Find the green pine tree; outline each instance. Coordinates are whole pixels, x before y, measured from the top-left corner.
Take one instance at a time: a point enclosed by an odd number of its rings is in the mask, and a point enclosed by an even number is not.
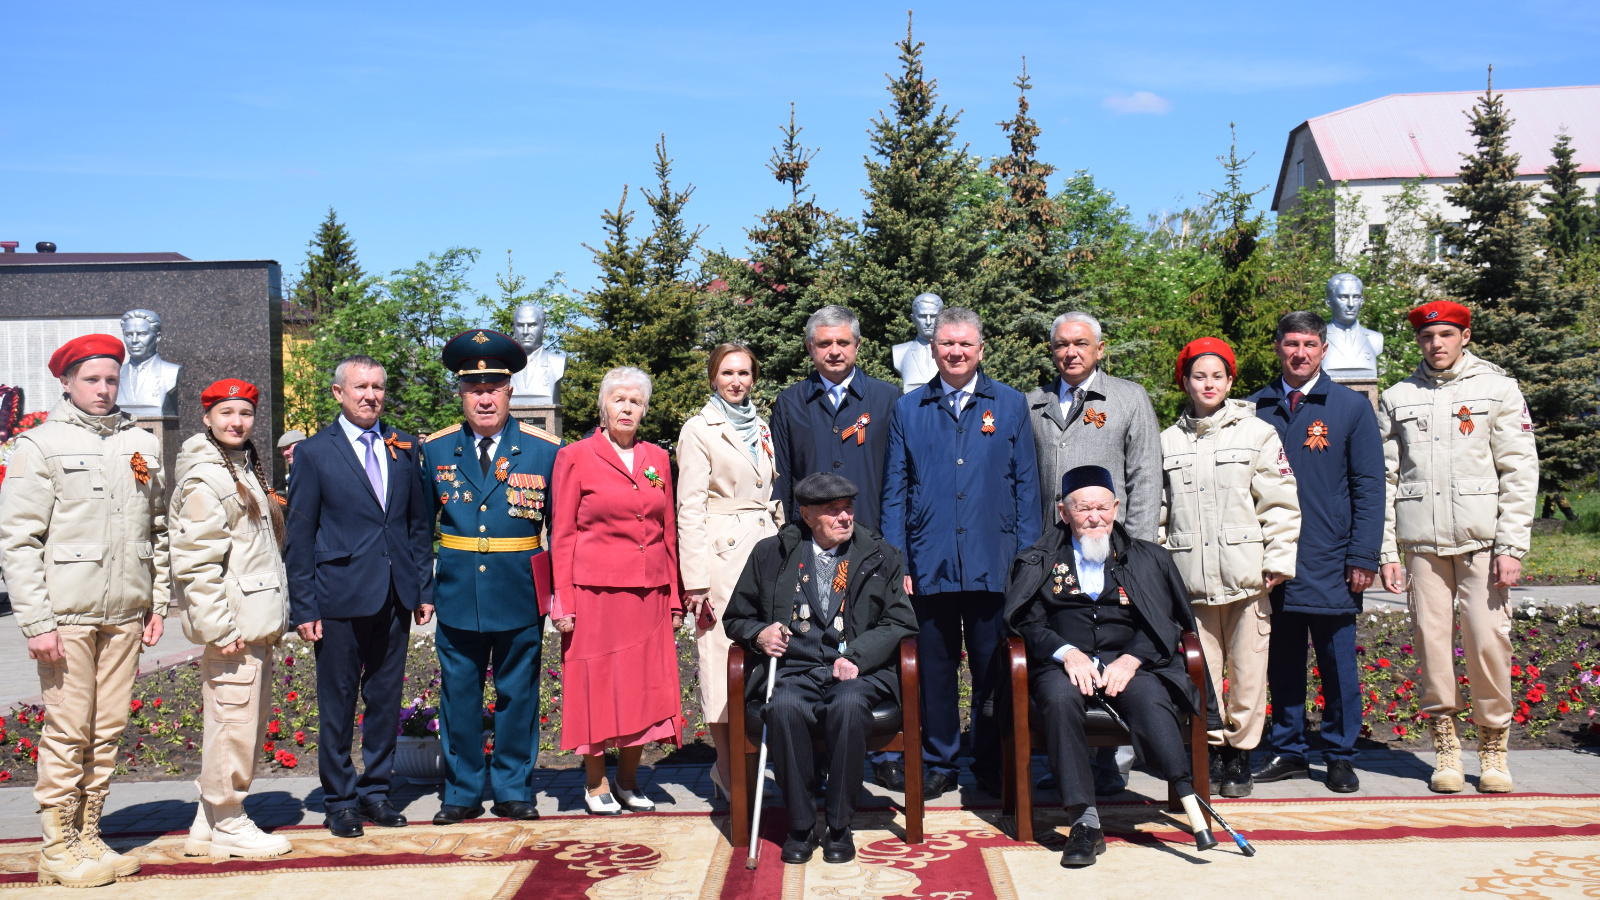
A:
[[[300,273],[290,291],[290,299],[308,311],[314,318],[338,303],[336,288],[342,285],[356,285],[363,279],[364,273],[357,262],[354,242],[344,223],[339,222],[334,209],[330,206],[326,219],[320,224],[315,235],[309,242],[309,248]]]
[[[714,293],[710,311],[712,342],[730,341],[747,344],[760,362],[763,372],[754,394],[764,407],[775,400],[778,392],[810,372],[804,345],[804,324],[811,314],[830,301],[828,295],[837,292],[837,270],[829,264],[834,242],[840,234],[840,222],[834,214],[819,207],[804,178],[818,149],[803,146],[792,103],[790,119],[783,131],[782,147],[774,147],[768,167],[776,180],[790,190],[787,206],[768,209],[746,233],[752,250],[748,259],[737,259],[723,251],[708,255],[707,270],[717,273],[725,286]]]
[[[1546,169],[1548,190],[1540,195],[1543,202],[1542,211],[1546,221],[1545,239],[1548,249],[1568,258],[1578,255],[1594,238],[1594,231],[1597,226],[1595,210],[1579,181],[1579,169],[1574,159],[1575,151],[1571,144],[1570,136],[1562,131],[1551,149],[1555,161]]]
[[[903,70],[890,80],[891,107],[872,122],[870,142],[873,154],[865,159],[869,186],[864,192],[868,204],[857,231],[842,250],[841,262],[847,275],[841,302],[852,307],[861,320],[863,336],[860,363],[872,375],[897,379],[890,365],[890,346],[914,336],[909,307],[914,296],[927,291],[940,295],[948,306],[984,307],[989,286],[980,269],[986,252],[981,217],[959,215],[958,205],[979,171],[965,147],[955,146],[958,116],[937,103],[937,83],[927,76],[922,58],[923,44],[914,40],[909,15],[906,37],[897,44]]]

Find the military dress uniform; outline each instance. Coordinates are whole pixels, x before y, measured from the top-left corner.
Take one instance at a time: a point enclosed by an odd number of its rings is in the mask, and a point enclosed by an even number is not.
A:
[[[438,517],[439,546],[434,599],[438,621],[435,642],[441,669],[440,735],[448,776],[442,804],[479,810],[484,786],[483,691],[486,673],[493,667],[495,690],[493,761],[489,773],[495,803],[531,802],[530,778],[538,750],[539,680],[543,623],[549,598],[537,592],[532,567],[546,551],[543,536],[548,519],[551,477],[560,437],[509,418],[497,436],[484,439],[462,423],[427,436],[420,458]],[[453,339],[444,350],[446,365],[463,377],[485,379],[523,368],[524,352],[506,335],[475,329]]]

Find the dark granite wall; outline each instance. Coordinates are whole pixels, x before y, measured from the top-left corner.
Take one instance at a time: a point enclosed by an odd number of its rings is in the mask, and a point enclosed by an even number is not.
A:
[[[251,382],[261,390],[254,441],[259,451],[274,461],[274,478],[281,484],[282,464],[273,446],[283,431],[281,333],[281,270],[277,261],[170,261],[127,263],[80,263],[0,266],[0,329],[7,318],[80,317],[119,317],[128,309],[145,308],[156,311],[162,318],[161,357],[184,366],[177,385],[180,441],[202,430],[199,392],[213,381],[231,376]]]

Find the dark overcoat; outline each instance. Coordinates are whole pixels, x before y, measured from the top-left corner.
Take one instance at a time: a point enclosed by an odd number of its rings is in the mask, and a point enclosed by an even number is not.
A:
[[[836,411],[827,397],[825,383],[817,371],[781,392],[773,408],[771,426],[778,475],[774,497],[784,503],[785,521],[799,522],[799,513],[793,498],[793,486],[812,473],[826,472],[846,478],[858,488],[854,509],[856,522],[876,531],[881,530],[880,504],[890,420],[901,394],[899,387],[871,377],[857,367],[845,391],[845,400]],[[869,420],[859,432],[847,436],[843,434],[865,414]]]

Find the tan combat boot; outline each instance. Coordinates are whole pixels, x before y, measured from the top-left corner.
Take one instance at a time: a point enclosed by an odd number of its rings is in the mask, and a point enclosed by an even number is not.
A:
[[[75,825],[78,803],[75,798],[63,806],[41,809],[41,824],[43,839],[38,870],[38,883],[43,884],[59,884],[65,887],[78,888],[94,887],[113,883],[117,876],[111,867],[91,857],[79,843]]]
[[[271,858],[289,853],[294,848],[285,837],[263,833],[245,813],[241,803],[212,809],[209,814],[212,822],[209,857],[219,859],[226,859],[230,857],[253,858]]]
[[[1480,765],[1480,778],[1477,789],[1481,793],[1501,793],[1514,791],[1513,781],[1509,771],[1508,754],[1508,729],[1481,727],[1480,732],[1479,757]]]
[[[102,792],[84,795],[77,818],[79,840],[87,855],[111,867],[118,878],[131,876],[139,873],[141,865],[137,857],[118,853],[104,843],[100,836],[100,823],[107,794]]]
[[[1460,743],[1456,731],[1454,718],[1448,715],[1435,715],[1429,719],[1436,756],[1436,764],[1429,783],[1431,791],[1442,793],[1454,793],[1462,791],[1465,785],[1464,772],[1460,754]]]
[[[182,850],[185,856],[208,856],[210,851],[210,843],[212,839],[212,825],[209,807],[202,796],[197,805],[196,815]],[[199,790],[199,781],[194,783]]]

